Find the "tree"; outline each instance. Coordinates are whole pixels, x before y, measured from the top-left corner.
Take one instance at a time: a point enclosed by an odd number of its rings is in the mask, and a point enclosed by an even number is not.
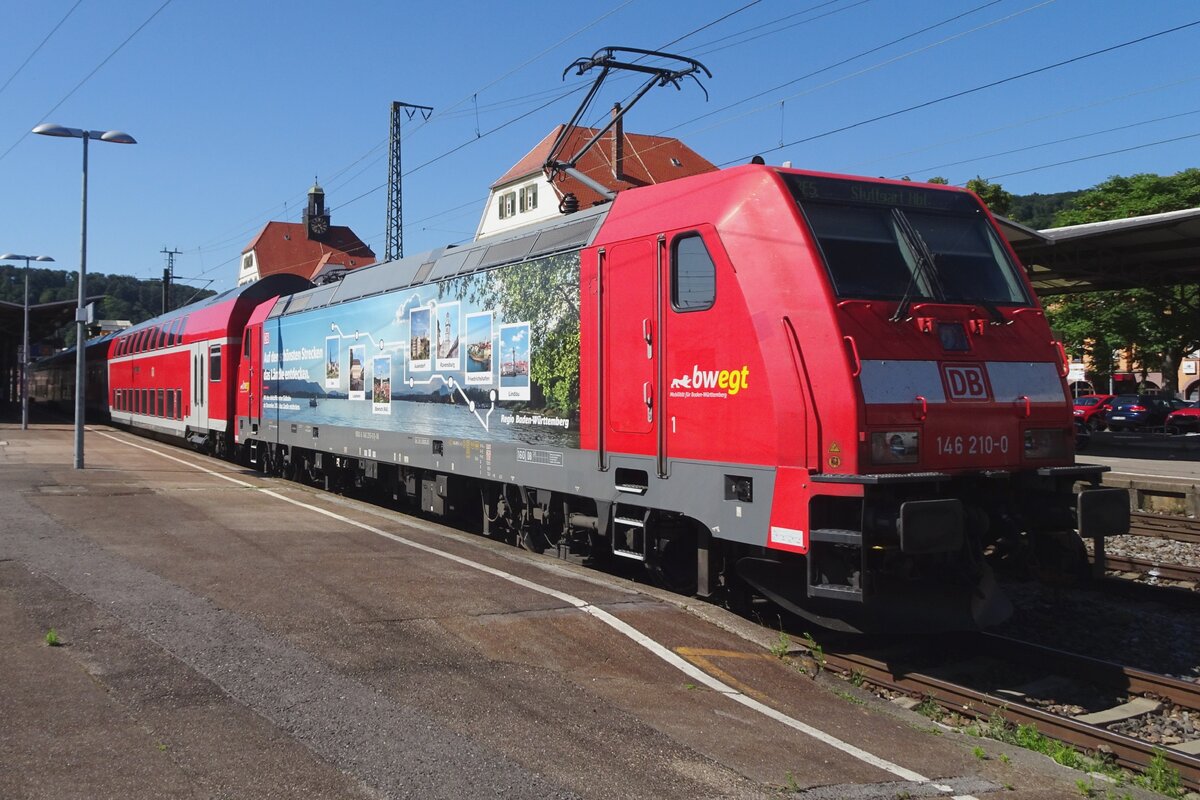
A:
[[[1007,216],[1015,197],[999,184],[991,183],[981,177],[977,176],[967,182],[966,188],[978,195],[987,207],[995,214]]]
[[[483,272],[466,277],[457,289],[465,298],[483,308],[493,309],[502,314],[505,322],[528,322],[530,326],[530,382],[547,407],[561,413],[571,413],[578,410],[579,396],[580,293],[579,282],[579,254],[575,252],[536,260],[521,264]]]
[[[1056,215],[1069,206],[1072,201],[1082,193],[1080,190],[1046,194],[1036,193],[1025,195],[1015,195],[1007,217],[1026,226],[1038,230],[1054,227]]]
[[[1083,342],[1099,374],[1107,375],[1113,349],[1127,349],[1144,375],[1153,369],[1163,372],[1163,390],[1172,393],[1178,392],[1177,372],[1182,359],[1200,347],[1200,285],[1188,284],[1121,291],[1083,294],[1056,299],[1046,310],[1052,325],[1070,341]],[[1115,176],[1077,196],[1068,208],[1055,215],[1056,226],[1075,225],[1178,210],[1200,206],[1200,169],[1192,168],[1172,175],[1140,174],[1127,177]]]
[[[1126,177],[1114,176],[1077,196],[1068,208],[1058,213],[1055,221],[1058,226],[1074,225],[1174,211],[1200,206],[1200,168],[1191,168],[1169,176],[1146,173]]]
[[[135,325],[158,315],[161,311],[162,283],[156,280],[143,280],[128,276],[89,273],[87,277],[87,295],[105,295],[97,304],[96,319],[126,319]],[[29,299],[31,305],[77,299],[77,272],[32,267],[29,271]],[[24,298],[24,266],[0,265],[0,299],[22,306]],[[216,293],[209,290],[198,291],[191,287],[175,284],[171,288],[171,304],[173,309],[181,307],[184,303],[211,296]],[[53,346],[72,345],[75,339],[75,322],[68,322],[45,342]]]

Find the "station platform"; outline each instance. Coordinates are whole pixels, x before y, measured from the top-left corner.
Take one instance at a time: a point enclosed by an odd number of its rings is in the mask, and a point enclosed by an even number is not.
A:
[[[711,606],[526,552],[430,522],[287,482],[108,427],[88,426],[85,470],[73,470],[70,424],[1,424],[0,433],[0,736],[0,798],[304,797],[309,798],[710,798],[1079,797],[1079,774],[1028,751],[960,735],[824,674],[814,677],[768,652],[776,634]],[[45,644],[51,628],[62,646]]]

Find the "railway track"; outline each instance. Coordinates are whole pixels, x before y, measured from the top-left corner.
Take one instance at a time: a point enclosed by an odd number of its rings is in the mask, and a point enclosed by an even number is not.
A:
[[[1149,536],[1194,544],[1200,544],[1200,522],[1192,518],[1136,511],[1131,513],[1131,534]]]
[[[1116,555],[1105,554],[1105,565],[1107,570],[1134,573],[1150,577],[1177,581],[1200,582],[1200,567],[1179,564],[1165,563],[1143,559]]]
[[[1200,729],[1192,741],[1174,745],[1156,744],[1111,730],[1126,721],[1159,711],[1163,706],[1191,712],[1193,718],[1200,717],[1200,684],[992,634],[974,634],[956,639],[951,646],[960,652],[949,659],[940,654],[932,657],[928,651],[856,652],[857,646],[824,645],[820,658],[824,667],[859,681],[860,677],[878,688],[938,703],[945,711],[988,723],[998,716],[1014,726],[1035,726],[1040,733],[1087,753],[1109,753],[1119,766],[1144,774],[1158,755],[1177,772],[1190,791],[1200,790]],[[1050,709],[1064,705],[1059,698],[1082,693],[1105,699],[1110,705],[1080,714],[1057,713]]]

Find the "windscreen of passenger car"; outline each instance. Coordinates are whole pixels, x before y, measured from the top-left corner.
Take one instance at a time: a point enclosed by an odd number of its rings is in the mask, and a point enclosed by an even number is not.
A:
[[[899,299],[953,303],[985,302],[997,305],[1028,305],[1030,301],[1016,268],[980,207],[970,195],[960,192],[789,174],[783,176],[817,242],[837,296],[846,298]]]

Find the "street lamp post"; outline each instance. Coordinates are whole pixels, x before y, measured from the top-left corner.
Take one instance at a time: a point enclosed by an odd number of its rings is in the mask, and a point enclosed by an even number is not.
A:
[[[92,131],[85,129],[70,128],[55,124],[45,123],[33,128],[33,133],[50,136],[83,139],[81,235],[81,250],[79,274],[78,300],[76,314],[76,369],[74,447],[74,469],[84,469],[85,353],[86,327],[86,276],[88,143],[90,139],[122,144],[136,144],[136,140],[126,133],[119,131]]]
[[[0,256],[0,261],[10,260],[14,261],[21,260],[25,262],[23,337],[23,345],[20,369],[20,394],[22,409],[22,430],[28,430],[28,366],[30,361],[29,324],[29,261],[51,262],[55,260],[48,256],[31,256],[6,253]]]

